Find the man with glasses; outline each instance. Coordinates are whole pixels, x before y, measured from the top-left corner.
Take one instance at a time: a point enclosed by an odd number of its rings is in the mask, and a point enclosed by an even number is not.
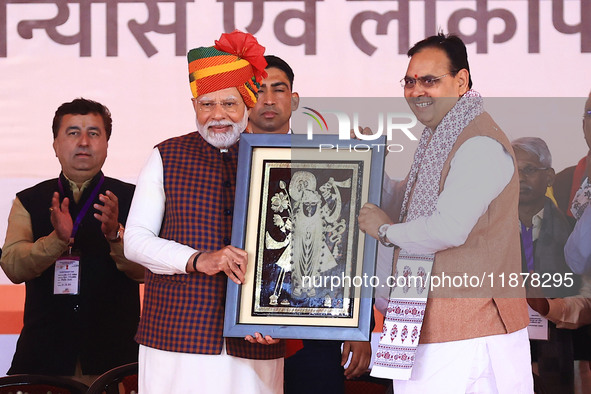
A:
[[[391,219],[388,214],[372,204],[365,204],[359,215],[359,228],[386,246],[395,247],[393,276],[422,278],[429,275],[432,283],[447,276],[471,278],[470,282],[439,282],[444,286],[427,295],[428,288],[416,283],[393,288],[373,369],[371,375],[394,379],[394,391],[398,394],[424,392],[450,393],[469,392],[494,392],[529,393],[533,392],[527,329],[528,317],[523,288],[505,289],[497,282],[475,282],[473,278],[519,275],[521,262],[517,210],[519,183],[512,149],[508,139],[483,108],[482,97],[473,90],[465,44],[457,37],[440,34],[422,40],[409,50],[410,62],[402,82],[407,103],[420,122],[425,125],[407,180],[400,218]]]
[[[564,247],[572,228],[565,216],[546,195],[547,188],[552,186],[555,175],[552,166],[552,157],[546,144],[542,139],[535,137],[522,137],[511,142],[515,153],[520,181],[519,205],[518,209],[521,232],[522,258],[522,272],[530,274],[528,300],[529,306],[543,316],[547,315],[550,302],[556,299],[576,295],[580,287],[580,277],[573,274],[565,261]],[[574,393],[574,372],[573,331],[562,329],[559,322],[549,322],[546,339],[535,338],[530,341],[533,370],[536,392],[548,392]],[[561,284],[552,281],[558,277],[562,280]]]
[[[136,339],[140,344],[139,361],[139,391],[143,393],[282,393],[284,346],[268,336],[264,337],[257,333],[244,339],[222,337],[226,283],[228,278],[238,284],[244,283],[247,260],[246,252],[230,245],[232,218],[234,204],[239,137],[247,126],[249,109],[255,105],[258,84],[265,75],[264,49],[252,35],[236,31],[221,36],[214,46],[193,49],[188,53],[189,77],[198,131],[170,139],[157,145],[139,177],[127,227],[125,254],[147,268],[143,309]]]

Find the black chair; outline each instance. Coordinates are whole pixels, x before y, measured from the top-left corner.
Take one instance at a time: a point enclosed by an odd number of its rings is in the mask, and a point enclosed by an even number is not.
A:
[[[97,378],[91,385],[86,394],[137,394],[138,390],[138,363],[136,362],[114,368],[106,372]]]
[[[14,394],[18,393],[27,394],[84,394],[88,390],[88,386],[82,383],[66,377],[28,374],[19,374],[2,377],[0,377],[0,394]]]

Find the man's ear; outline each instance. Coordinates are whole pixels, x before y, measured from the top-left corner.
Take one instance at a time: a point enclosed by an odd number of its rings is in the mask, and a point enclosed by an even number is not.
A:
[[[294,111],[298,109],[300,100],[299,98],[299,94],[296,92],[292,92],[291,95],[291,110]]]
[[[550,187],[553,185],[555,178],[555,171],[553,168],[549,168],[547,171],[547,186]]]
[[[468,70],[464,69],[461,69],[456,75],[456,79],[458,82],[458,92],[460,96],[467,92],[469,89],[468,84],[469,86],[469,74]]]
[[[196,116],[198,113],[198,107],[197,100],[196,98],[192,98],[191,100]]]

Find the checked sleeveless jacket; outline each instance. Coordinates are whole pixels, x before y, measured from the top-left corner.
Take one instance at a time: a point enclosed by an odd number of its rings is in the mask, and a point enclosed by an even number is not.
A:
[[[230,244],[238,150],[238,143],[223,152],[204,141],[198,132],[166,140],[157,146],[162,158],[166,201],[164,218],[159,237],[170,239],[202,251],[216,251]],[[204,354],[221,354],[224,339],[222,335],[227,277],[224,272],[211,276],[201,273],[170,275],[158,275],[146,270],[143,311],[136,339],[140,344],[167,351]],[[283,357],[284,348],[282,344],[271,346],[253,345],[240,338],[226,338],[227,353],[239,357],[254,359],[270,359]]]

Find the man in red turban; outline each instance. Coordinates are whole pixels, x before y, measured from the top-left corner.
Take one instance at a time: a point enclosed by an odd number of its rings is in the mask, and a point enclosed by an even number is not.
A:
[[[128,257],[146,267],[145,294],[142,314],[136,339],[140,343],[139,362],[139,390],[142,394],[170,392],[231,393],[282,393],[284,347],[276,340],[256,334],[255,338],[226,338],[222,337],[226,283],[228,278],[239,284],[244,282],[247,260],[246,252],[230,245],[238,151],[238,139],[248,124],[248,111],[256,102],[257,84],[265,74],[264,50],[252,35],[236,31],[221,36],[214,46],[192,49],[188,54],[190,82],[198,131],[167,140],[157,145],[139,177],[125,236],[125,252]]]

